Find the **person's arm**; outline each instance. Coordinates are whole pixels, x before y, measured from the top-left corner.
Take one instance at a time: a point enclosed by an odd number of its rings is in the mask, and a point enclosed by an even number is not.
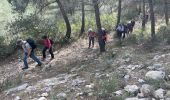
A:
[[[30,57],[32,49],[30,48],[27,49],[28,54],[27,57]]]
[[[28,54],[27,57],[30,57],[32,49],[30,45],[28,43],[25,45],[27,50],[26,50]]]

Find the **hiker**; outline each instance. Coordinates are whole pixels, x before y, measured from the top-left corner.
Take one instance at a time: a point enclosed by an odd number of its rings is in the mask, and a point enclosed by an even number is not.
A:
[[[120,41],[122,40],[122,34],[123,36],[123,40],[125,37],[125,32],[126,34],[125,29],[125,25],[121,24],[118,24],[116,28],[117,36]]]
[[[24,60],[23,58],[24,63],[24,67],[21,69],[24,70],[29,68],[28,65],[27,60],[29,57],[33,59],[34,61],[38,63],[38,66],[41,66],[42,64],[39,59],[35,56],[34,51],[34,50],[36,47],[36,45],[34,41],[30,38],[25,41],[21,39],[17,40],[17,43],[15,43],[19,46],[21,46],[24,52]]]
[[[88,46],[89,49],[91,46],[92,43],[92,49],[94,47],[94,43],[96,34],[94,31],[92,31],[91,27],[88,31],[89,44],[89,48]]]
[[[105,29],[106,28],[101,28],[101,41],[99,42],[102,47],[101,48],[100,52],[105,52],[106,51],[105,48],[106,43],[107,39],[107,33]]]
[[[127,24],[128,32],[127,31],[128,34],[133,32],[134,24],[135,26],[135,22],[136,21],[132,20]]]
[[[51,55],[51,60],[54,59],[54,56],[52,48],[53,42],[51,39],[49,39],[46,35],[42,37],[43,41],[44,48],[43,49],[42,54],[43,52],[43,56],[42,60],[44,61],[46,58],[46,51],[49,50],[49,52]]]

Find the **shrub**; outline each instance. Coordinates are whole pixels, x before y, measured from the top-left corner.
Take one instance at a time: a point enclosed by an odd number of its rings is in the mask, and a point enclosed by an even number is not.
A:
[[[165,43],[170,44],[170,26],[161,26],[158,30],[157,35],[157,39],[160,41],[167,42]]]
[[[0,92],[4,91],[4,90],[12,88],[16,86],[17,86],[22,83],[22,74],[17,74],[19,75],[13,75],[9,77],[4,76],[6,77],[0,82]]]
[[[100,88],[98,92],[98,97],[105,98],[112,97],[113,96],[113,92],[115,92],[119,87],[119,82],[120,82],[117,78],[113,77],[111,79],[105,80],[101,80],[103,81],[99,84],[99,88]]]
[[[123,14],[122,12],[123,16],[122,14],[123,18],[122,19],[126,20],[130,20],[136,17],[137,15],[138,17],[138,12],[134,10],[130,9],[123,10]]]
[[[138,41],[137,36],[136,34],[130,34],[128,38],[127,38],[125,42],[128,44],[137,44]]]
[[[7,44],[7,40],[5,40],[5,37],[0,37],[0,42],[1,40],[0,45],[0,55],[1,59],[5,58],[14,53],[16,48],[16,39],[10,40],[9,44],[8,42]]]

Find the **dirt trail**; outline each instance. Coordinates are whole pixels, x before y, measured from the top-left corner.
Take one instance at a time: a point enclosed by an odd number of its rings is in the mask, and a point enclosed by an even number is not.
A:
[[[38,74],[38,76],[42,74],[43,76],[43,78],[49,77],[54,75],[52,74],[54,73],[62,71],[61,72],[65,71],[64,72],[68,70],[67,67],[65,70],[65,66],[70,65],[70,68],[72,63],[74,65],[75,62],[80,62],[86,60],[93,59],[93,58],[98,51],[97,48],[98,48],[98,44],[96,42],[94,48],[88,49],[88,41],[84,39],[80,39],[80,40],[68,46],[63,48],[58,51],[54,52],[55,56],[55,59],[51,61],[48,65],[51,66],[51,63],[53,67],[51,68],[50,69],[50,74],[46,76],[43,75],[45,72],[46,74],[49,73],[49,71],[43,72],[37,68],[35,68],[36,64],[36,63],[29,62],[29,67],[31,68],[27,69],[29,70],[24,72],[27,74]],[[6,64],[4,64],[0,66],[0,80],[5,79],[3,78],[14,76],[18,74],[19,73],[23,73],[23,71],[21,69],[23,65],[23,62],[16,59],[12,61],[10,61]],[[46,66],[46,62],[43,62],[45,66]],[[39,71],[34,71],[34,70],[38,70]],[[31,63],[33,64],[30,64]]]

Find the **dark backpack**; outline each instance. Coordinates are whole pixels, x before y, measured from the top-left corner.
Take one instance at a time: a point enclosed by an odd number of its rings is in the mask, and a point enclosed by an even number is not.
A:
[[[34,41],[33,39],[29,38],[26,40],[28,42],[32,49],[33,51],[37,46]]]

